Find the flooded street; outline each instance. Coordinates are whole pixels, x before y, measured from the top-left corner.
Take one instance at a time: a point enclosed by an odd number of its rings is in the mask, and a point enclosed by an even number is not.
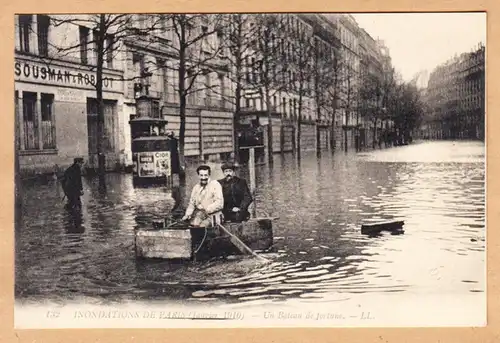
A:
[[[314,153],[304,154],[299,165],[291,156],[276,155],[273,167],[260,166],[257,171],[257,214],[279,216],[274,231],[274,251],[264,255],[272,261],[265,265],[250,257],[182,264],[136,261],[134,249],[134,228],[166,215],[174,204],[171,194],[162,188],[133,189],[131,175],[113,174],[107,176],[108,192],[98,192],[97,181],[85,180],[83,202],[83,221],[80,226],[65,210],[62,191],[55,181],[23,185],[23,212],[16,226],[16,297],[29,302],[50,299],[58,302],[83,297],[96,304],[127,300],[156,300],[223,301],[259,304],[282,300],[319,301],[341,301],[361,293],[401,292],[411,294],[467,294],[485,291],[485,146],[479,142],[424,142],[406,146],[357,154],[325,153],[318,159]],[[404,235],[385,234],[375,238],[361,235],[361,224],[395,219],[405,221]]]

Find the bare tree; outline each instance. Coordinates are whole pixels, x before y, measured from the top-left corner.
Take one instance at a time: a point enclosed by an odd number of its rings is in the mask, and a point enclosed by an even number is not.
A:
[[[256,53],[256,62],[249,66],[252,70],[257,70],[256,77],[252,78],[249,83],[261,92],[264,105],[266,109],[268,121],[267,139],[268,143],[268,159],[271,164],[273,161],[273,149],[272,106],[271,99],[273,95],[283,90],[285,85],[283,78],[285,67],[283,60],[286,35],[282,34],[285,26],[284,21],[285,15],[267,14],[258,14],[253,17],[256,31],[253,37],[252,46]]]
[[[377,127],[379,120],[382,120],[383,112],[380,106],[380,100],[383,92],[382,85],[382,80],[372,73],[364,72],[360,79],[359,96],[359,111],[362,118],[370,122],[373,127],[373,136],[372,147],[375,148],[377,136]]]
[[[96,88],[97,116],[97,140],[96,144],[98,159],[98,173],[101,186],[104,186],[104,177],[106,166],[106,159],[104,147],[104,109],[103,88],[104,82],[121,81],[128,81],[123,77],[114,79],[109,77],[104,78],[103,71],[106,63],[121,53],[121,47],[126,39],[135,39],[143,37],[158,29],[158,22],[153,19],[149,21],[147,25],[139,27],[135,24],[137,20],[137,16],[129,14],[95,14],[91,15],[55,15],[50,17],[50,22],[53,27],[62,27],[66,25],[77,25],[83,28],[86,34],[80,38],[68,42],[69,37],[63,37],[64,44],[47,41],[49,53],[39,58],[50,67],[54,59],[65,58],[70,58],[76,54],[81,54],[80,62],[90,71],[95,71],[95,77],[84,81]],[[87,60],[87,54],[89,50],[94,51],[95,61]],[[78,77],[69,73],[70,77]]]
[[[319,46],[316,48],[315,67],[313,71],[314,81],[314,91],[317,115],[319,119],[324,112],[326,116],[330,118],[330,147],[332,152],[335,150],[335,118],[339,103],[340,92],[340,88],[342,60],[340,57],[340,52],[334,49],[328,50],[323,50]]]
[[[192,94],[198,92],[207,87],[213,88],[213,86],[205,85],[202,87],[197,87],[197,81],[200,76],[213,72],[222,67],[221,64],[220,52],[223,46],[220,42],[215,42],[215,38],[222,28],[223,22],[223,15],[189,14],[170,14],[164,15],[163,20],[167,20],[166,29],[173,32],[175,39],[167,43],[166,46],[175,57],[176,64],[171,66],[165,67],[175,71],[178,75],[176,88],[179,98],[179,113],[180,119],[179,142],[179,154],[181,166],[185,166],[185,142],[187,98]]]
[[[359,117],[356,111],[357,110],[358,94],[358,77],[356,69],[355,71],[354,61],[346,56],[342,56],[343,60],[340,67],[340,73],[341,77],[340,82],[340,90],[338,98],[340,107],[344,110],[346,121],[346,127],[353,126],[359,124]],[[344,130],[344,150],[347,151],[348,147],[348,143],[347,130]],[[356,114],[356,118],[352,118],[352,114]]]
[[[391,99],[390,104],[393,108],[395,114],[393,118],[396,128],[398,128],[400,132],[398,139],[400,144],[406,144],[410,139],[411,132],[421,124],[424,112],[424,105],[420,95],[420,93],[415,85],[411,83],[399,82],[396,86]]]
[[[248,61],[255,57],[254,41],[254,37],[257,32],[252,15],[246,14],[232,14],[225,17],[226,23],[224,30],[224,44],[228,54],[226,58],[230,68],[229,77],[234,86],[235,92],[225,97],[234,104],[235,108],[233,123],[234,138],[234,155],[237,160],[239,157],[239,144],[237,134],[239,130],[239,125],[241,109],[241,104],[245,88],[248,88],[248,84],[245,81],[245,75],[249,65]]]
[[[304,98],[313,98],[313,76],[316,48],[312,34],[303,30],[300,32],[294,32],[292,28],[291,32],[294,38],[291,39],[293,43],[290,55],[286,55],[288,62],[287,64],[291,70],[291,78],[288,83],[290,92],[296,94],[298,98],[297,110],[298,114],[297,123],[297,155],[300,160],[301,154],[301,142],[303,115],[303,110],[305,109],[304,102]],[[297,45],[293,44],[297,41]]]

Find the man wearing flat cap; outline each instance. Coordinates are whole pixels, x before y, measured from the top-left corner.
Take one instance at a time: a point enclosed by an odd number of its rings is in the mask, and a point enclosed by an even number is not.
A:
[[[246,181],[236,176],[235,173],[236,166],[231,162],[227,162],[222,164],[221,168],[224,174],[224,178],[219,181],[222,187],[224,200],[223,214],[226,221],[239,222],[246,220],[250,217],[248,210],[248,208],[253,200]]]
[[[68,201],[67,208],[72,209],[77,209],[81,207],[81,199],[79,198],[83,195],[82,176],[82,167],[84,163],[84,158],[78,157],[74,159],[74,163],[70,167],[66,169],[62,182],[63,189]]]

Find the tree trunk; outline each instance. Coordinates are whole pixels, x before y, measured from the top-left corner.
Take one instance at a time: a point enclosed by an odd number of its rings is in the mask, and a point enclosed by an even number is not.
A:
[[[300,161],[301,158],[301,143],[302,127],[301,122],[302,124],[302,91],[299,91],[298,117],[297,120],[297,152],[298,152],[297,156]]]
[[[372,149],[375,149],[376,145],[376,141],[377,127],[377,122],[376,118],[373,122],[374,126],[373,127],[373,132],[372,145]]]
[[[96,74],[96,99],[98,104],[97,123],[97,144],[98,166],[99,185],[101,189],[105,187],[105,183],[106,161],[104,147],[104,111],[103,88],[103,74],[104,52],[104,42],[106,30],[105,25],[105,15],[100,13],[99,30],[96,40],[97,59]]]
[[[239,161],[239,140],[238,136],[239,126],[241,107],[242,85],[242,31],[243,30],[242,26],[241,15],[238,15],[237,32],[237,37],[235,59],[236,88],[235,91],[235,111],[233,119],[234,150],[234,157],[236,161]]]
[[[319,123],[321,116],[321,110],[319,105],[317,104],[316,108],[317,110],[316,130],[316,149],[317,155],[318,157],[321,153],[321,139],[319,127],[318,123]]]
[[[268,160],[271,165],[273,162],[273,136],[272,117],[272,113],[270,103],[270,93],[268,85],[265,86],[266,107],[268,122],[267,138],[268,140]]]
[[[241,106],[241,98],[242,88],[241,84],[240,71],[236,71],[237,75],[236,87],[235,92],[235,111],[233,120],[234,148],[234,157],[236,161],[239,161],[239,139],[238,135],[239,129],[239,125]],[[238,62],[236,67],[238,70]],[[241,68],[241,64],[239,64],[239,68]]]
[[[332,118],[332,120],[330,128],[331,133],[330,134],[330,147],[332,154],[334,153],[335,149],[335,120],[334,116],[336,115],[333,115]]]
[[[179,161],[180,165],[179,172],[179,177],[180,181],[185,181],[185,141],[186,119],[186,98],[185,85],[186,67],[185,28],[183,23],[179,22],[179,29],[181,32],[179,52],[178,86],[179,102],[179,115],[180,119],[179,140]]]
[[[316,124],[316,155],[319,157],[321,154],[321,131],[318,121]]]

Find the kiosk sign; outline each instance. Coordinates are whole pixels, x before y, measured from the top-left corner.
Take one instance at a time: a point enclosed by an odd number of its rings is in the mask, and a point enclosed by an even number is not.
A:
[[[158,151],[156,152],[144,152],[138,153],[138,173],[140,177],[162,177],[170,175],[171,168],[170,163],[170,152],[162,151]]]

